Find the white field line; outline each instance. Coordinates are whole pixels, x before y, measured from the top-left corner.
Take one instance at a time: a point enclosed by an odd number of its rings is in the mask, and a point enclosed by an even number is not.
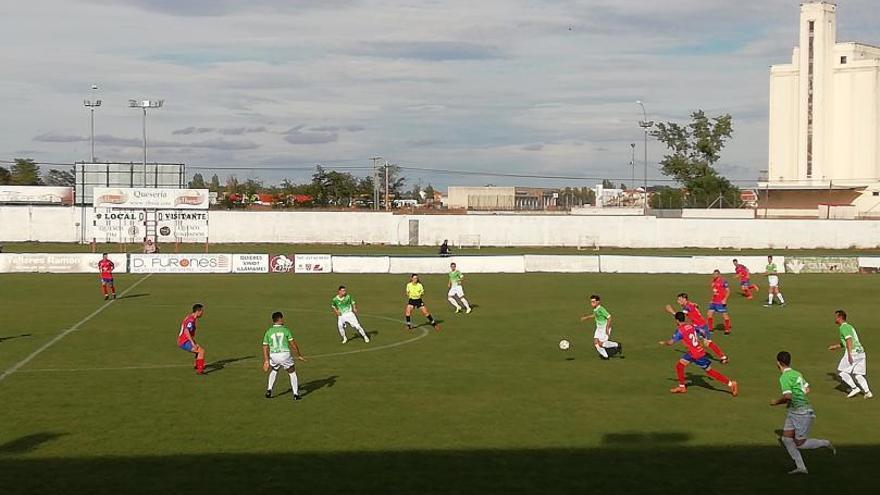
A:
[[[108,307],[118,300],[112,299],[103,304],[90,314],[69,328],[65,330],[40,347],[29,355],[6,370],[0,376],[0,382],[16,372],[43,352],[48,349],[68,335],[77,330],[83,325],[91,320],[102,312]],[[120,294],[120,298],[124,296],[153,274],[147,274],[133,284]]]
[[[192,364],[170,364],[158,365],[150,365],[119,367],[66,368],[38,368],[21,370],[20,373],[63,372],[113,371],[142,370],[150,370],[176,368],[191,368]],[[431,332],[426,328],[420,328],[421,333],[414,337],[401,341],[380,346],[370,346],[354,350],[305,356],[310,360],[318,358],[323,358],[371,352],[398,347],[417,341],[427,336]],[[397,322],[400,320],[379,316],[373,316],[362,314],[361,316]],[[252,366],[252,363],[243,363],[239,364],[231,363],[226,367],[235,367]]]

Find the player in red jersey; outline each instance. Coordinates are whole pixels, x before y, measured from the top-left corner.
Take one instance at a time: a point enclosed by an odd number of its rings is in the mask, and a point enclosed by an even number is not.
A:
[[[112,292],[113,299],[116,299],[116,291],[114,283],[113,273],[112,273],[115,268],[115,264],[110,260],[107,253],[103,253],[102,258],[97,265],[100,272],[101,286],[105,301],[110,298],[110,294],[108,291]]]
[[[758,292],[759,288],[750,282],[750,271],[745,265],[738,263],[738,259],[732,259],[735,268],[735,272],[740,281],[742,293],[747,299],[753,299],[752,292]]]
[[[194,304],[191,313],[185,317],[181,325],[177,341],[178,347],[186,351],[196,355],[195,366],[197,374],[204,374],[205,360],[205,349],[194,341],[197,320],[203,316],[205,307],[201,304]]]
[[[694,326],[701,337],[704,343],[716,356],[722,364],[728,363],[728,358],[718,345],[713,342],[711,338],[711,329],[705,319],[702,315],[697,304],[690,301],[687,293],[679,293],[677,297],[677,301],[681,308],[681,312],[683,312]],[[673,316],[676,312],[671,305],[666,305],[666,311]]]
[[[677,330],[669,340],[659,342],[660,345],[671,346],[680,341],[684,343],[687,350],[676,364],[676,373],[679,385],[669,391],[673,393],[680,394],[688,392],[685,382],[685,368],[689,363],[693,363],[705,370],[708,376],[727,385],[735,398],[738,394],[738,384],[724,375],[712,369],[710,361],[700,343],[698,333],[693,325],[685,322],[687,316],[682,312],[677,312],[674,316],[677,323]]]
[[[711,283],[712,297],[707,314],[708,324],[710,331],[714,331],[714,314],[717,312],[723,315],[724,322],[724,331],[725,335],[729,335],[731,330],[731,321],[727,307],[727,301],[730,294],[729,284],[721,275],[719,270],[715,269],[713,273],[713,278]]]

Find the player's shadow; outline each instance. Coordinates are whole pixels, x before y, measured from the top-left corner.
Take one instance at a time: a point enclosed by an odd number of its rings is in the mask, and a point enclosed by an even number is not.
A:
[[[430,322],[425,321],[421,324],[417,325],[414,326],[413,329],[417,329],[425,327],[430,327],[432,326]],[[435,319],[435,323],[439,325],[445,323],[445,320],[439,319]]]
[[[849,392],[850,388],[842,381],[840,377],[837,373],[829,372],[827,374],[832,381],[836,383],[835,390],[843,392]]]
[[[375,330],[371,330],[373,331],[367,331],[365,332],[367,336],[371,339],[372,339],[381,332]],[[363,339],[360,335],[359,333],[354,336],[350,338],[349,339],[349,340],[358,339]]]
[[[315,392],[325,387],[333,387],[339,377],[337,375],[333,375],[326,378],[314,380],[300,384],[299,388],[300,396],[305,396]],[[288,389],[280,394],[279,396],[290,394],[292,390]]]
[[[706,389],[715,392],[730,394],[728,390],[721,389],[714,387],[711,383],[712,380],[703,375],[700,375],[688,373],[686,375],[686,379],[689,385],[690,386],[694,386]],[[678,381],[675,379],[670,379],[670,381]]]
[[[23,334],[5,337],[0,337],[0,342],[4,342],[8,340],[11,340],[19,338],[25,338],[30,337],[33,335],[29,333],[30,334]]]
[[[215,372],[223,370],[227,365],[241,361],[252,359],[256,356],[250,355],[246,356],[231,358],[223,359],[212,362],[205,365],[205,374],[209,374]]]
[[[11,455],[28,453],[36,449],[43,444],[66,435],[66,433],[43,432],[29,435],[15,439],[0,445],[0,455]]]
[[[121,296],[117,299],[121,300],[124,299],[129,299],[143,297],[147,297],[151,295],[150,293],[138,293],[136,294],[129,294]]]

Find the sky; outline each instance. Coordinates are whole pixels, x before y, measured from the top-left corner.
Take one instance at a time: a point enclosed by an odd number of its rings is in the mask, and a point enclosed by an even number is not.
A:
[[[619,178],[631,183],[631,143],[636,143],[636,178],[643,177],[643,136],[637,124],[642,115],[636,100],[644,100],[649,120],[683,122],[693,110],[733,114],[734,134],[718,165],[721,172],[734,179],[754,182],[767,163],[769,65],[788,62],[797,40],[798,0],[320,0],[34,0],[3,5],[0,23],[6,46],[0,53],[0,99],[4,113],[0,130],[0,161],[26,156],[42,162],[70,163],[90,159],[89,116],[82,99],[103,99],[95,115],[96,157],[104,162],[142,160],[142,113],[127,106],[129,99],[165,99],[165,107],[148,112],[148,161],[183,162],[189,169],[242,167],[241,171],[217,170],[221,178],[233,173],[239,178],[305,181],[316,162],[332,167],[368,167],[374,155],[407,167],[533,175]],[[880,13],[875,0],[839,0],[838,33],[840,40],[880,44]],[[450,185],[591,185],[595,181],[484,177],[406,170],[411,183]],[[657,166],[664,148],[652,139],[648,146],[650,178],[659,177]]]

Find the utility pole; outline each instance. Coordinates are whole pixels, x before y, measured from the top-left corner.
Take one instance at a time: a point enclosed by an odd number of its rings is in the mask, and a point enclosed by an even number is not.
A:
[[[385,207],[386,211],[390,211],[389,192],[389,164],[386,160],[384,164],[385,200]]]
[[[374,156],[369,159],[373,162],[372,174],[373,178],[373,210],[379,210],[379,183],[378,162],[383,158],[380,156]]]

